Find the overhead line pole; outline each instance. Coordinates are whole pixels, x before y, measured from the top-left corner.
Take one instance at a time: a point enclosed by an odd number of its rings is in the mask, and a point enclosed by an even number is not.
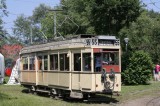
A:
[[[58,36],[56,35],[57,33],[56,30],[57,32],[56,23],[56,12],[60,11],[64,11],[60,9],[51,9],[48,11],[53,11],[54,13],[54,36]]]

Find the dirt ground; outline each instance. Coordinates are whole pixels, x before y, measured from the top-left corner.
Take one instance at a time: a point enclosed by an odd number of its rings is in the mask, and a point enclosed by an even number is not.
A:
[[[147,96],[145,97],[144,97],[133,100],[126,101],[120,104],[116,104],[115,106],[160,106],[160,96]]]

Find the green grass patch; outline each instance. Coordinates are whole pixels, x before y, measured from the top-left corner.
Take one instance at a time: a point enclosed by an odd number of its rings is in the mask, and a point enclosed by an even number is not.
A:
[[[160,82],[156,81],[152,81],[151,83],[147,85],[143,85],[129,86],[122,86],[121,96],[117,97],[114,97],[121,102],[122,101],[130,100],[133,99],[140,98],[147,95],[150,96],[157,96],[155,95],[159,96],[160,92]]]
[[[94,102],[88,103],[81,101],[73,100],[69,101],[59,100],[52,99],[48,97],[42,96],[33,95],[28,93],[25,93],[26,88],[23,87],[19,85],[0,85],[0,106],[46,106],[76,106],[74,105],[81,106],[95,105],[102,104],[100,103],[94,104]],[[159,95],[160,89],[159,91],[160,86],[160,82],[152,82],[151,84],[147,85],[129,86],[122,86],[122,90],[120,94],[122,95],[118,96],[113,96],[114,100],[118,100],[116,101],[121,102],[128,100],[133,100],[133,99],[142,97],[147,95],[152,96]],[[105,105],[109,104],[108,103],[107,101]],[[103,103],[102,103],[103,105],[105,104]]]

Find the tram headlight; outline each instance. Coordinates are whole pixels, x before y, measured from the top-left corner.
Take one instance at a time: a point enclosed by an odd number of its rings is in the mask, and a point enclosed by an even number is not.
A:
[[[117,87],[120,85],[116,84],[116,88]]]
[[[96,84],[96,87],[98,87],[98,84]]]

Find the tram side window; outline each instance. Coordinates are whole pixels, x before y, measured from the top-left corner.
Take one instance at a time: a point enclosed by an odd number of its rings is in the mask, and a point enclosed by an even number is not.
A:
[[[108,65],[119,65],[119,57],[118,52],[106,52],[108,53],[103,53],[103,64]]]
[[[83,53],[83,70],[86,71],[91,71],[91,53]]]
[[[81,54],[79,53],[75,53],[74,56],[74,71],[81,71]]]
[[[53,70],[58,70],[58,54],[53,54],[55,55],[50,55],[50,69]]]
[[[60,71],[69,71],[69,57],[67,57],[67,54],[60,54]]]
[[[48,70],[48,56],[46,54],[44,57],[44,70]]]
[[[23,70],[28,70],[28,59],[29,58],[25,57],[23,59],[22,57],[23,65]]]
[[[28,58],[30,59],[29,64],[29,70],[35,70],[35,58],[33,57]]]
[[[38,56],[38,70],[42,70],[42,56]]]

